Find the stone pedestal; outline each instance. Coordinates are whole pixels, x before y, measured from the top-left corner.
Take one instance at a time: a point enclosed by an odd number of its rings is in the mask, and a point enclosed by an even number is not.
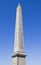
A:
[[[15,65],[26,65],[26,55],[20,54],[16,54],[12,56],[12,64]]]

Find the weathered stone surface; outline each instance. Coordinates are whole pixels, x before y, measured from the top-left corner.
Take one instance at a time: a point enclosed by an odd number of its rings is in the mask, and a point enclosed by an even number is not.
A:
[[[24,42],[23,31],[22,18],[22,9],[19,3],[17,8],[16,15],[16,25],[15,30],[15,34],[14,47],[14,52],[24,52]]]

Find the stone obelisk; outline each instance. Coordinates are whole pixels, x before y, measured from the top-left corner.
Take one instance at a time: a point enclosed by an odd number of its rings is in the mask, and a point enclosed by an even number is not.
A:
[[[12,61],[13,65],[26,65],[26,56],[24,50],[24,39],[23,30],[22,17],[22,9],[20,5],[21,4],[18,4],[16,12],[16,19],[15,32],[14,45],[14,53],[12,57]]]

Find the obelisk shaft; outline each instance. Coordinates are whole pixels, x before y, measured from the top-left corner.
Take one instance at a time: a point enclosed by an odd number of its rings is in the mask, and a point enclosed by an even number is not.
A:
[[[17,53],[15,52],[20,53],[24,53],[24,39],[23,34],[23,30],[22,17],[22,9],[20,5],[19,3],[16,11],[16,24],[15,29],[15,33],[14,46],[14,53]]]

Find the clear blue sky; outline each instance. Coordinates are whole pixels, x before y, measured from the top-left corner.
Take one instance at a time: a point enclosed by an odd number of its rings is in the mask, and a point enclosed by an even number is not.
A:
[[[26,61],[26,65],[41,65],[41,0],[0,0],[0,65],[12,65],[12,58],[11,58],[14,48],[13,50],[14,44],[14,35],[15,25],[15,21],[16,17],[15,19],[16,15],[16,8],[19,2],[21,4],[22,8],[23,12],[22,10],[23,14],[23,18],[24,32],[24,37],[25,51],[27,55]]]

